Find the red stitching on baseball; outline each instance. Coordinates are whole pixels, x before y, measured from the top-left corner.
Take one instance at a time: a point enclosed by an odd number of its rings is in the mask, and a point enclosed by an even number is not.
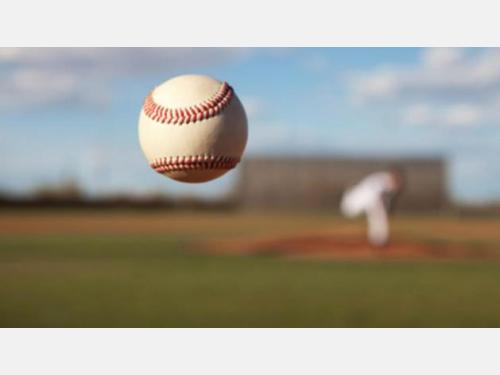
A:
[[[233,169],[239,162],[241,158],[232,157],[201,155],[197,155],[193,156],[181,156],[157,158],[150,165],[156,172],[161,173],[177,171],[194,170],[221,169]]]
[[[224,81],[218,91],[210,98],[200,103],[184,108],[169,108],[156,103],[153,98],[153,91],[146,97],[143,108],[145,115],[154,121],[166,124],[176,124],[180,125],[192,123],[213,117],[219,114],[230,102],[234,95],[233,88]]]

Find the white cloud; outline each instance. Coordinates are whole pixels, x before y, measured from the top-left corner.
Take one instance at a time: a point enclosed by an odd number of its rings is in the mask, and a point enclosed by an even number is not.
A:
[[[411,124],[428,123],[449,126],[466,126],[479,125],[486,122],[499,123],[498,98],[500,94],[500,49],[491,49],[471,51],[456,48],[444,49],[433,48],[422,51],[421,60],[416,66],[410,67],[404,66],[380,67],[368,72],[355,74],[350,83],[351,92],[355,101],[366,105],[387,103],[403,110],[402,122]]]
[[[428,104],[415,104],[404,108],[401,115],[402,123],[410,125],[435,125],[455,127],[468,127],[475,126],[483,122],[489,118],[494,119],[493,115],[488,110],[478,105],[474,105],[465,103],[460,103],[451,105],[435,106]]]
[[[231,59],[247,56],[252,50],[240,48],[0,48],[0,64],[14,64],[16,68],[36,68],[50,71],[57,70],[63,70],[75,72],[94,71],[102,74],[139,73],[144,74],[153,71],[160,71],[169,70],[176,67],[183,67],[190,68],[224,62]]]
[[[65,48],[0,48],[0,103],[0,110],[24,110],[39,106],[62,104],[103,104],[108,99],[106,95],[111,79],[133,75],[144,75],[160,72],[169,73],[176,69],[189,70],[246,57],[252,50],[233,48]]]
[[[72,100],[85,101],[87,92],[80,90],[80,85],[79,81],[75,75],[65,73],[53,74],[39,70],[35,70],[25,69],[16,71],[4,79],[0,93],[0,109],[4,110],[13,109],[28,109],[40,105]]]
[[[424,50],[420,64],[415,67],[386,67],[377,69],[367,73],[358,74],[353,80],[351,87],[355,96],[366,102],[389,99],[397,97],[412,98],[420,97],[441,99],[444,94],[447,98],[460,97],[470,98],[476,95],[483,95],[500,91],[500,50],[491,49],[466,57],[463,52],[456,52],[457,56],[452,57],[450,52],[446,52],[447,57],[441,52]]]
[[[479,124],[483,118],[483,114],[484,110],[479,106],[468,104],[456,104],[458,105],[453,105],[445,109],[443,115],[443,121],[445,125],[454,126],[473,126]]]
[[[376,71],[376,72],[365,74],[362,73],[355,76],[351,82],[351,88],[354,98],[357,102],[368,102],[382,98],[392,98],[398,93],[399,79],[396,73],[387,68],[383,68]]]
[[[455,65],[461,61],[465,57],[465,53],[463,49],[457,48],[430,48],[423,51],[422,58],[425,66],[433,69],[437,69],[446,68]]]

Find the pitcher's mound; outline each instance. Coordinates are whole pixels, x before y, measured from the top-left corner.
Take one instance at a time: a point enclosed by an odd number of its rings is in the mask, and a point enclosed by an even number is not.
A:
[[[213,252],[237,254],[262,254],[277,255],[295,258],[314,258],[352,260],[420,260],[500,259],[500,252],[485,248],[474,248],[442,243],[428,244],[408,242],[397,240],[381,248],[374,247],[362,240],[350,238],[339,238],[334,236],[320,235],[311,235],[284,238],[251,240],[220,240],[202,244],[202,248]]]

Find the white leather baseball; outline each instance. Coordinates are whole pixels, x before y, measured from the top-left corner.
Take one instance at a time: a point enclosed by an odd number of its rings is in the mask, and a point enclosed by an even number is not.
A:
[[[159,173],[179,181],[188,182],[205,182],[221,176],[238,164],[245,148],[247,139],[247,120],[244,108],[231,87],[227,84],[206,76],[194,75],[182,75],[169,80],[154,89],[145,100],[139,119],[139,139],[141,147],[151,167]]]

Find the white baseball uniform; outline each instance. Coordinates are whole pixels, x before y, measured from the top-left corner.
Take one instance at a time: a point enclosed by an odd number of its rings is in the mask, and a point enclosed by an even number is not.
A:
[[[386,172],[377,172],[366,177],[356,185],[348,189],[343,195],[341,202],[341,210],[343,214],[349,217],[355,217],[364,213],[367,217],[369,241],[374,245],[383,245],[387,242],[389,234],[388,216],[383,197],[387,193],[394,193],[396,189],[395,183],[390,173]]]

